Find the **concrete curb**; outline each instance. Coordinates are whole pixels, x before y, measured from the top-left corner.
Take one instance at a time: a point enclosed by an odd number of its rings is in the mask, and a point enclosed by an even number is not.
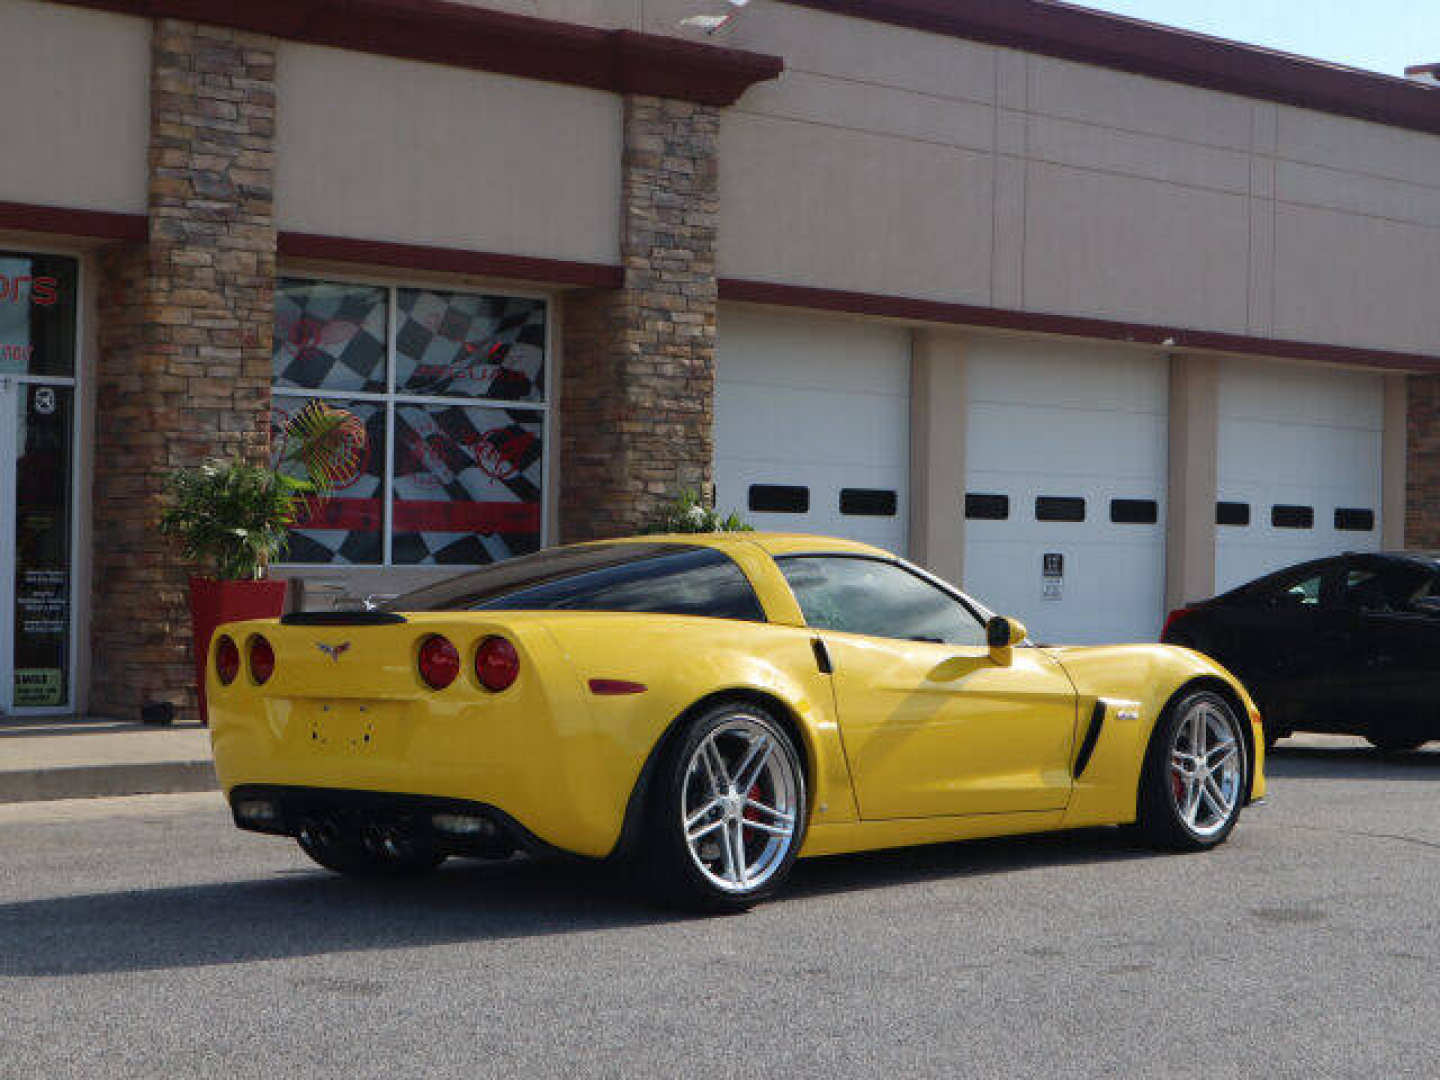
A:
[[[97,797],[206,791],[219,789],[212,762],[208,760],[99,764],[13,770],[0,770],[0,803],[7,803]]]

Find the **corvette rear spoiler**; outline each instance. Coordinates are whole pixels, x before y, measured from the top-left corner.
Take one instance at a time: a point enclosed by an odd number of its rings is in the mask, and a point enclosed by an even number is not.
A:
[[[293,626],[353,626],[401,624],[408,622],[403,615],[393,612],[371,611],[336,611],[293,612],[282,616],[280,620],[282,625]]]

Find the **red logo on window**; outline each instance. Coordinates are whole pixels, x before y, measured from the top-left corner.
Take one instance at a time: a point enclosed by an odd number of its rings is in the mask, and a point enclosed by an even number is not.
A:
[[[49,307],[57,303],[59,299],[59,284],[58,279],[46,276],[34,277],[27,275],[8,276],[0,273],[0,302],[19,303],[28,292],[29,300],[35,305]]]

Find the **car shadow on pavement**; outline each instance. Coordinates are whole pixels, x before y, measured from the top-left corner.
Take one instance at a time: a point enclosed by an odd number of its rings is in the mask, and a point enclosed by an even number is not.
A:
[[[289,869],[264,878],[189,886],[102,892],[0,904],[0,977],[42,977],[196,967],[356,951],[399,949],[663,923],[684,918],[643,905],[616,869],[570,862],[515,859],[500,864],[458,859],[422,880],[349,880],[319,869]]]
[[[1332,779],[1426,781],[1440,781],[1440,749],[1433,743],[1429,748],[1407,753],[1386,754],[1367,747],[1331,747],[1287,746],[1283,743],[1266,752],[1265,771],[1269,779]]]
[[[1048,867],[1146,859],[1166,854],[1142,845],[1130,829],[1098,828],[909,847],[810,859],[797,864],[786,895],[803,896],[888,887],[927,881],[991,875]]]
[[[648,905],[623,869],[604,865],[519,858],[502,863],[452,862],[431,877],[415,880],[354,880],[307,868],[286,869],[263,879],[66,896],[0,904],[0,978],[65,976],[199,967],[337,953],[410,948],[668,924],[705,917],[662,911]],[[1118,830],[1087,830],[1075,833],[967,842],[802,861],[777,902],[939,879],[994,874],[1038,867],[1148,857]]]

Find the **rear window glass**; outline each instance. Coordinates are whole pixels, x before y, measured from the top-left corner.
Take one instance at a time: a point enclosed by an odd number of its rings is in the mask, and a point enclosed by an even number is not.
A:
[[[511,560],[401,596],[385,605],[385,610],[404,611],[551,610],[606,611],[691,615],[762,622],[766,620],[757,596],[738,566],[726,555],[713,549],[680,544],[603,544],[549,550]]]

